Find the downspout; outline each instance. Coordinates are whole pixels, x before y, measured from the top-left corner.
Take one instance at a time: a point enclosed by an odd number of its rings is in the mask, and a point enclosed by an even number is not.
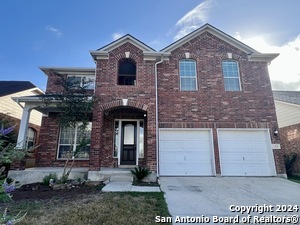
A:
[[[157,179],[159,176],[159,151],[159,136],[158,119],[158,79],[157,66],[163,62],[163,53],[161,56],[161,60],[155,63],[155,99],[156,103],[155,107],[156,109],[155,114],[156,122],[155,120],[156,126],[156,157],[157,163],[156,161],[157,166],[157,170],[156,168],[157,174]]]

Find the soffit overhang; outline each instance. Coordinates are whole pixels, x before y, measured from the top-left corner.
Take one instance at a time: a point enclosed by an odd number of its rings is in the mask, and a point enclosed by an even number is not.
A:
[[[48,75],[51,73],[67,74],[76,75],[95,75],[95,68],[91,68],[75,67],[39,67],[44,73],[44,74]]]

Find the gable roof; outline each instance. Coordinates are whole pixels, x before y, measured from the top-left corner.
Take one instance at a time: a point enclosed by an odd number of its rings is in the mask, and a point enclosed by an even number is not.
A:
[[[11,94],[26,90],[34,88],[38,88],[30,82],[28,81],[0,81],[0,97]]]
[[[300,91],[273,91],[273,94],[274,100],[280,101],[293,104],[300,105]]]
[[[94,59],[107,59],[108,57],[108,53],[114,49],[126,43],[130,43],[143,51],[145,59],[155,60],[157,57],[161,55],[161,53],[155,50],[139,40],[129,34],[127,34],[122,37],[114,41],[109,44],[102,47],[95,51],[90,51],[90,53]]]
[[[205,32],[208,32],[235,47],[247,53],[250,61],[265,61],[270,62],[280,54],[274,53],[266,53],[268,54],[261,53],[252,48],[236,39],[220,30],[209,24],[206,24],[201,27],[188,34],[180,39],[169,45],[161,50],[159,51],[164,52],[170,52],[181,46],[186,43]]]
[[[154,51],[155,53],[155,50],[139,40],[129,34],[127,34],[122,37],[114,41],[109,44],[102,47],[97,50],[98,51],[110,51],[127,42],[128,42],[134,45],[142,50],[147,52],[150,51]]]

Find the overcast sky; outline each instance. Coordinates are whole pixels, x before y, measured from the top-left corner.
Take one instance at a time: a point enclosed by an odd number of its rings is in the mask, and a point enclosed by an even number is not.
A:
[[[266,53],[280,53],[279,57],[274,60],[269,67],[270,76],[274,90],[300,90],[300,21],[299,17],[300,1],[296,0],[225,0],[154,0],[150,1],[132,0],[87,0],[3,0],[0,5],[0,80],[29,80],[43,90],[46,86],[46,76],[39,70],[39,66],[68,67],[94,67],[95,65],[88,50],[95,50],[128,33],[155,49],[160,50],[176,40],[201,26],[208,23],[243,42],[258,51]]]

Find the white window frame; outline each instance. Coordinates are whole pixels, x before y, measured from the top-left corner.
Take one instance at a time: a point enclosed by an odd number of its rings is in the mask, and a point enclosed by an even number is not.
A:
[[[197,67],[196,63],[197,64],[195,60],[193,59],[181,59],[179,62],[179,68],[178,68],[180,80],[180,90],[183,91],[196,91],[198,90],[197,77]],[[182,76],[180,66],[180,64],[184,62],[187,62],[190,61],[194,63],[194,69],[195,73],[194,76]],[[193,90],[184,90],[182,87],[182,79],[195,79],[195,89]]]
[[[90,90],[95,90],[95,75],[68,75],[67,78],[68,81],[68,78],[76,77],[80,77],[81,80],[80,83],[79,87],[82,88],[84,84],[84,79],[89,80],[89,79],[93,82],[91,83],[92,85],[92,87],[88,87],[91,85],[88,85],[83,89]],[[76,89],[76,87],[71,88],[74,89]]]
[[[222,63],[222,71],[223,75],[224,89],[226,91],[242,91],[241,80],[240,76],[239,65],[238,61],[232,60],[223,60]],[[225,77],[225,71],[223,69],[223,63],[227,63],[225,62],[232,62],[236,64],[237,69],[238,77]],[[235,80],[237,79],[239,83],[239,90],[232,90],[226,89],[225,82],[225,80],[232,80],[235,79]]]
[[[78,128],[80,125],[80,123],[78,122],[75,127],[74,137],[73,139],[73,143],[71,144],[62,144],[60,143],[61,137],[61,133],[63,128],[60,128],[59,138],[58,142],[57,157],[56,155],[57,160],[65,160],[69,158],[59,158],[60,150],[60,146],[69,146],[73,145],[73,147],[72,151],[75,152],[77,146],[76,142],[77,143]],[[89,151],[89,156],[85,158],[75,158],[75,160],[89,160],[90,153]],[[92,130],[92,122],[89,122],[89,124],[91,127]],[[85,145],[90,147],[90,144]]]
[[[28,146],[29,142],[33,142],[33,146],[35,145],[36,141],[37,131],[34,129],[30,127],[28,129],[26,141],[26,146],[28,149],[29,145]],[[32,140],[29,140],[30,139]]]
[[[139,141],[140,133],[140,123],[143,122],[144,132],[144,136],[145,134],[145,121],[142,119],[137,120],[131,119],[117,119],[115,120],[114,121],[114,128],[113,132],[115,132],[115,122],[119,121],[118,122],[119,124],[118,123],[119,135],[117,140],[117,145],[118,149],[117,156],[114,155],[115,141],[115,133],[112,135],[114,135],[113,142],[113,150],[112,154],[113,158],[118,159],[118,165],[121,165],[121,136],[122,122],[126,121],[130,121],[137,122],[137,126],[136,139],[137,143],[136,144],[137,147],[136,152],[136,165],[138,165],[138,163],[139,159],[143,159],[144,158],[145,150],[145,135],[144,138],[143,154],[140,158],[140,139]]]

